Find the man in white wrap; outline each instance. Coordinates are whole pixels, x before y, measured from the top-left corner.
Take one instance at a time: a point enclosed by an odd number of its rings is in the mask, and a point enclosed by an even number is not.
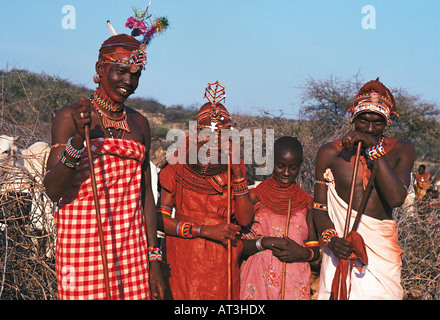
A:
[[[398,237],[396,223],[392,218],[392,209],[402,205],[406,197],[415,156],[415,148],[411,142],[385,137],[384,133],[387,125],[391,124],[390,115],[395,113],[396,107],[395,101],[390,91],[378,79],[367,83],[361,88],[349,110],[354,128],[348,132],[339,140],[325,144],[318,151],[315,168],[314,215],[315,226],[325,245],[321,269],[318,299],[370,299],[380,300],[403,299],[403,290],[400,282],[401,276],[401,249],[398,244]],[[349,237],[343,238],[350,192],[358,142],[362,142],[360,162],[355,184],[349,232],[351,230],[374,165],[376,169],[373,187],[356,231],[361,236],[356,241]],[[332,288],[338,262],[341,258],[341,266],[344,259],[349,259],[346,281],[347,292],[341,294],[338,284]],[[359,247],[363,247],[365,253],[364,264],[351,256]]]

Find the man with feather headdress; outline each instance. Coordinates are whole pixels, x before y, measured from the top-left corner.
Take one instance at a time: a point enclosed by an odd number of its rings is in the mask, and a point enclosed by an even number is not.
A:
[[[136,111],[125,106],[126,99],[135,92],[146,60],[146,45],[155,32],[139,41],[132,35],[118,34],[108,21],[108,26],[112,36],[101,45],[94,80],[98,87],[89,99],[82,97],[78,102],[60,109],[55,116],[52,129],[52,146],[47,165],[47,173],[44,180],[47,193],[52,200],[58,202],[59,209],[57,214],[56,274],[58,282],[58,299],[75,299],[84,300],[107,299],[164,299],[164,284],[160,269],[161,254],[157,237],[157,226],[149,163],[150,131],[148,120]],[[96,184],[93,180],[88,162],[89,158],[84,146],[86,139],[85,126],[90,126],[90,140]],[[99,202],[101,223],[96,219],[95,200]],[[96,186],[98,200],[94,196],[92,190]],[[104,243],[100,243],[101,225]]]

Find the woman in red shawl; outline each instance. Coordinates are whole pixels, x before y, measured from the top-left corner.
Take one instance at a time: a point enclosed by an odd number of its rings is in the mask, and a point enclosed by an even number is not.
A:
[[[250,256],[243,263],[241,267],[241,276],[240,299],[245,300],[279,300],[281,296],[281,290],[283,262],[286,262],[285,295],[285,300],[310,300],[310,280],[311,270],[308,262],[316,260],[319,256],[319,244],[313,224],[312,211],[312,197],[303,190],[295,181],[303,159],[302,145],[296,138],[286,136],[278,139],[274,145],[274,163],[273,176],[263,182],[249,192],[256,211],[251,231],[246,237],[258,238],[251,240],[243,240],[244,246],[243,256]],[[289,199],[291,199],[291,214],[288,235],[285,236]]]
[[[239,274],[238,259],[242,250],[241,242],[237,241],[237,235],[242,226],[248,225],[252,220],[253,212],[248,193],[245,166],[241,164],[231,164],[232,199],[228,199],[227,184],[227,164],[212,161],[203,164],[199,161],[193,164],[188,163],[188,153],[184,163],[166,164],[158,174],[161,188],[158,210],[159,229],[164,230],[166,234],[166,260],[170,267],[171,276],[169,280],[172,298],[178,300],[226,300],[228,296],[228,261],[226,245],[229,239],[232,243],[232,299],[238,299],[239,287]],[[218,132],[222,129],[229,129],[232,125],[228,112],[218,100],[218,92],[214,92],[214,99],[201,107],[197,119],[197,131],[199,136],[203,129],[212,129],[212,132]],[[227,147],[220,142],[217,150],[211,148],[208,152],[219,159]],[[228,201],[232,201],[231,209],[233,220],[238,224],[227,224],[227,215]],[[197,153],[208,142],[197,140]],[[176,215],[171,217],[173,207]]]

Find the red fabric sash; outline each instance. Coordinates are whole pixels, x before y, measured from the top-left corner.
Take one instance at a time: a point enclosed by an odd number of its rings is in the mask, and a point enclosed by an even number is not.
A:
[[[346,280],[349,272],[351,272],[353,265],[360,271],[363,267],[356,266],[353,260],[358,259],[363,266],[368,265],[368,259],[365,244],[363,239],[361,235],[355,231],[352,231],[347,235],[346,240],[349,241],[353,246],[353,251],[348,259],[339,259],[336,270],[334,278],[332,282],[330,300],[348,300],[349,290],[347,290]]]

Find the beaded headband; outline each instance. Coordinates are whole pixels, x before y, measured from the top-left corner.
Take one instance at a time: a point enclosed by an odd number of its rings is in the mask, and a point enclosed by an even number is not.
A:
[[[352,114],[350,121],[351,124],[357,116],[361,113],[366,112],[373,112],[379,114],[385,118],[388,126],[392,125],[391,124],[391,114],[399,115],[395,111],[391,111],[392,109],[392,104],[391,100],[387,97],[380,95],[376,92],[372,91],[369,93],[357,96],[354,100],[351,108],[347,112],[347,114],[351,112]]]

